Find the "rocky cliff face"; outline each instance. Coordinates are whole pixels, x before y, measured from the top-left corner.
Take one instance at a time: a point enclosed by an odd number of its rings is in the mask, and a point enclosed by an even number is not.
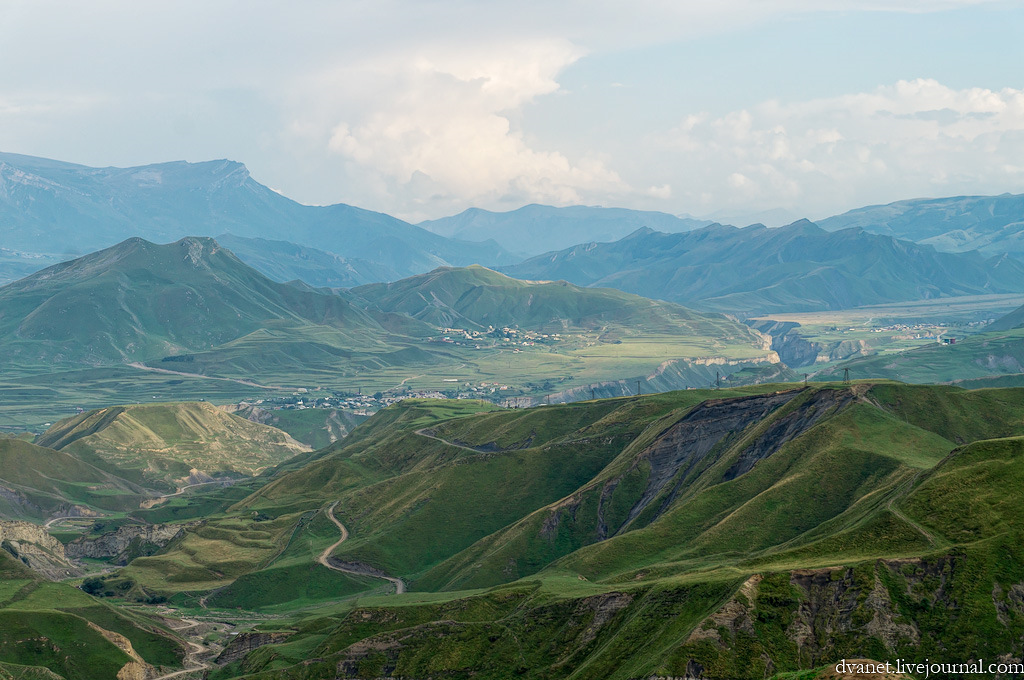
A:
[[[883,660],[936,658],[961,661],[981,657],[1019,663],[1023,650],[1020,632],[1024,626],[1024,583],[979,585],[978,571],[961,554],[929,559],[882,560],[853,567],[791,571],[750,577],[732,599],[696,627],[680,650],[694,679],[759,678],[798,668],[809,668],[866,655]],[[971,610],[964,609],[965,588],[992,589],[990,601],[973,603]],[[958,618],[973,632],[973,640],[952,630]],[[994,631],[988,636],[979,635],[986,628]]]
[[[792,368],[810,366],[816,363],[840,360],[870,354],[872,350],[871,344],[863,340],[845,340],[824,343],[805,339],[800,333],[800,324],[793,322],[778,322],[771,320],[749,320],[748,325],[752,328],[771,337],[771,350],[775,351],[783,363]]]
[[[38,573],[51,580],[57,580],[82,574],[82,570],[68,560],[63,545],[47,533],[43,527],[28,522],[14,521],[0,521],[0,547]]]
[[[281,632],[242,632],[232,638],[231,642],[227,645],[217,658],[216,663],[221,665],[230,663],[244,657],[250,652],[262,646],[281,643],[293,633],[286,631]]]
[[[114,564],[124,565],[136,557],[152,554],[164,546],[183,532],[187,528],[197,523],[190,524],[136,525],[121,526],[115,531],[93,538],[78,538],[65,546],[66,556],[73,558],[111,559]]]

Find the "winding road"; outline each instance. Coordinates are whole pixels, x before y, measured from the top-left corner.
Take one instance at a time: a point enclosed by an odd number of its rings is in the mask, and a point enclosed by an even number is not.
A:
[[[481,447],[479,448],[472,447],[456,443],[442,438],[429,433],[429,428],[423,428],[415,431],[415,434],[440,442],[454,448],[458,448],[473,453],[495,453],[495,450]]]
[[[324,550],[318,559],[319,563],[331,570],[355,575],[368,576],[386,580],[394,585],[396,594],[401,594],[405,592],[405,584],[401,579],[385,575],[369,566],[341,566],[330,563],[331,554],[348,538],[348,532],[344,525],[335,517],[334,510],[339,501],[335,501],[326,511],[326,515],[339,529],[341,536],[339,540]]]
[[[46,522],[43,526],[44,529],[48,529],[54,524],[61,521],[69,519],[91,519],[91,518],[75,515],[77,516],[63,516],[52,518]]]
[[[948,545],[947,541],[939,541],[936,537],[914,520],[903,513],[899,508],[895,506],[895,501],[906,497],[906,492],[913,488],[917,480],[925,470],[920,470],[909,480],[898,489],[889,500],[886,507],[895,516],[916,530],[934,547],[944,547]]]
[[[157,498],[165,499],[181,495],[189,488],[212,484],[221,484],[227,486],[229,486],[234,483],[234,480],[213,480],[209,481],[201,482],[186,485],[178,488],[176,492],[158,496]]]
[[[206,654],[210,651],[205,647],[195,642],[185,640],[192,650],[186,657],[185,662],[189,667],[152,678],[155,680],[165,680],[168,678],[172,678],[207,670],[212,667],[210,662],[200,660],[200,655]]]
[[[274,390],[287,389],[281,386],[265,385],[246,380],[204,375],[151,367],[139,362],[130,362],[126,365],[140,370],[157,373],[210,380],[231,382],[255,388]]]

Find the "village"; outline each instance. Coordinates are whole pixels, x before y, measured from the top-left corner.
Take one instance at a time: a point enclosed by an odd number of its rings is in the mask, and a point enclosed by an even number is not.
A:
[[[496,328],[489,325],[486,331],[458,328],[440,328],[441,336],[426,339],[428,343],[441,343],[472,347],[479,350],[482,342],[490,341],[489,347],[495,347],[500,345],[530,347],[540,344],[554,344],[563,340],[563,336],[557,333],[549,334],[509,327]]]

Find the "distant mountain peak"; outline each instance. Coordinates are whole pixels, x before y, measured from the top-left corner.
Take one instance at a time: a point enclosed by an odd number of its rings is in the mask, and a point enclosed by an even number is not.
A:
[[[653,234],[660,233],[655,230],[646,226],[644,226],[637,229],[626,236],[622,240],[634,239],[639,238]]]

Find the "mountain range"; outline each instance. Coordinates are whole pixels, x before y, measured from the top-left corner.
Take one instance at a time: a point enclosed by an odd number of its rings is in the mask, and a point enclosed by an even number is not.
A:
[[[591,241],[615,241],[643,227],[670,233],[681,232],[709,225],[711,221],[673,215],[661,212],[587,206],[556,207],[533,204],[508,212],[494,212],[473,207],[453,216],[422,222],[418,225],[443,236],[468,240],[493,240],[510,252],[526,257]]]
[[[230,161],[174,162],[128,168],[96,168],[13,154],[0,154],[0,281],[14,279],[72,255],[111,245],[130,236],[165,242],[191,235],[219,236],[241,259],[276,281],[301,280],[315,287],[343,288],[404,278],[444,266],[487,265],[519,277],[545,280],[563,278],[579,285],[603,285],[656,298],[741,314],[827,309],[931,297],[1020,290],[1012,280],[1018,262],[994,260],[995,255],[1018,252],[1023,196],[965,197],[914,200],[859,209],[821,221],[822,232],[802,221],[776,230],[757,226],[737,229],[658,212],[582,206],[562,208],[534,205],[503,213],[475,209],[415,226],[390,216],[343,205],[303,206],[254,181],[242,164]],[[931,252],[927,246],[963,254],[962,260]],[[975,247],[990,257],[979,259]],[[525,254],[535,257],[515,265]]]
[[[774,229],[703,224],[665,214],[599,208],[530,206],[507,214],[475,210],[419,226],[349,206],[304,207],[253,181],[243,166],[226,161],[99,169],[0,153],[0,270],[20,278],[0,288],[0,425],[31,430],[0,438],[0,680],[143,680],[200,675],[209,680],[312,680],[316,678],[843,680],[836,660],[986,660],[1017,665],[1024,657],[1024,511],[1024,306],[987,326],[893,327],[912,350],[861,357],[800,378],[779,361],[770,337],[809,327],[869,347],[856,316],[827,313],[740,323],[735,317],[1024,291],[1024,266],[1014,255],[1014,196],[912,201]]]
[[[861,227],[867,231],[931,245],[942,251],[957,252],[977,250],[990,255],[1009,253],[1017,254],[1024,253],[1024,194],[1004,194],[997,196],[960,196],[944,198],[916,199],[860,208],[819,221],[820,226],[831,231],[853,227]]]
[[[228,234],[216,236],[216,241],[232,252],[241,260],[272,280],[283,282],[300,281],[315,287],[338,288],[350,288],[364,284],[385,281],[394,281],[404,278],[398,272],[384,265],[361,259],[345,258],[323,250],[286,241],[244,237]]]
[[[953,254],[936,251],[933,247],[866,232],[856,227],[829,233],[811,222],[801,221],[784,227],[768,228],[758,225],[742,228],[714,225],[678,234],[666,234],[643,228],[614,243],[591,243],[536,257],[500,270],[512,276],[527,279],[563,279],[584,286],[607,286],[641,295],[750,316],[781,311],[805,311],[848,308],[871,304],[950,296],[1024,291],[1024,264],[1006,255],[987,258],[975,252]]]
[[[95,168],[15,154],[0,153],[0,245],[7,249],[52,255],[77,256],[136,236],[163,243],[187,236],[215,236],[225,233],[254,238],[288,241],[329,251],[341,257],[372,261],[404,277],[443,265],[506,264],[517,261],[494,243],[476,243],[445,238],[390,216],[342,204],[321,207],[301,205],[254,181],[243,164],[226,160],[197,163],[174,162],[127,168]]]

